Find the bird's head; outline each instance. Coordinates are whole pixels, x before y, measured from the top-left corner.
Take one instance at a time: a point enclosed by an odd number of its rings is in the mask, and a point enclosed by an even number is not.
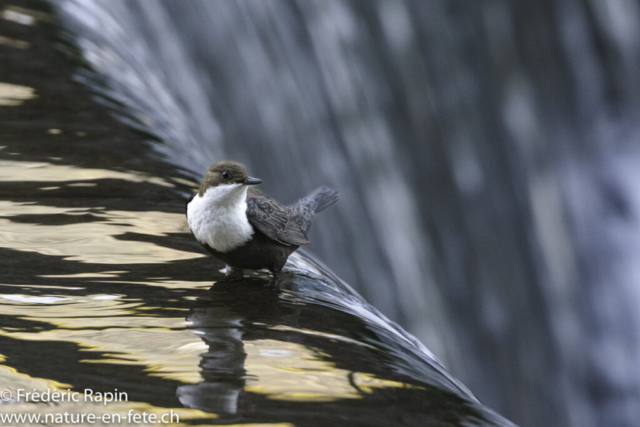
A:
[[[213,164],[206,172],[200,187],[199,194],[202,198],[207,191],[213,189],[217,193],[231,193],[235,190],[240,190],[244,187],[250,185],[255,185],[260,184],[262,180],[249,176],[245,165],[235,161],[225,160]]]

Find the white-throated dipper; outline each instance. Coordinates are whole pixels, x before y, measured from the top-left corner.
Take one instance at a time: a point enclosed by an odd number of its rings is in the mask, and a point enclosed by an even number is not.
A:
[[[284,206],[254,187],[263,181],[249,176],[246,167],[241,163],[227,160],[215,163],[206,172],[198,192],[191,196],[186,205],[186,215],[191,232],[207,251],[231,267],[242,269],[268,269],[277,277],[291,254],[300,246],[310,244],[307,235],[314,215],[330,206],[338,200],[340,193],[327,187],[320,187],[291,206]]]

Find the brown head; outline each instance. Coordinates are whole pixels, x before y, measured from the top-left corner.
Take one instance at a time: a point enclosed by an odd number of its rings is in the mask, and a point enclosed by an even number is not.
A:
[[[225,160],[213,164],[205,174],[199,190],[199,194],[202,198],[208,188],[215,187],[222,185],[236,184],[247,185],[256,185],[262,183],[261,179],[250,177],[244,164],[235,161]]]

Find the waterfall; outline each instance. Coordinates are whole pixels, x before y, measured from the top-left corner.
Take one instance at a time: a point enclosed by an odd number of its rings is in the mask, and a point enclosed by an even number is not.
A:
[[[640,204],[638,152],[640,97],[640,6],[631,1],[525,0],[521,1],[251,0],[240,1],[110,0],[64,0],[54,2],[100,81],[88,74],[79,76],[100,91],[105,102],[126,104],[132,113],[123,118],[159,139],[157,151],[199,178],[212,162],[228,157],[246,163],[252,174],[265,180],[264,189],[282,202],[291,202],[321,184],[341,191],[343,199],[314,224],[312,251],[384,313],[420,338],[482,401],[523,426],[632,426],[640,422]]]

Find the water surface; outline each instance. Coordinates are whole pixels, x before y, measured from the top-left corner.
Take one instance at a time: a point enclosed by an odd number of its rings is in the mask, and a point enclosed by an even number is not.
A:
[[[222,273],[223,265],[208,257],[189,233],[184,214],[184,202],[197,183],[183,170],[159,157],[148,141],[151,137],[112,117],[115,99],[97,95],[76,80],[90,76],[72,44],[58,38],[54,17],[41,1],[2,3],[0,58],[2,68],[0,87],[0,283],[0,383],[17,395],[17,389],[67,392],[127,392],[127,400],[109,404],[64,402],[49,405],[9,400],[0,405],[0,413],[88,412],[125,414],[130,410],[161,414],[173,409],[183,424],[372,425],[456,426],[461,425],[512,425],[481,405],[417,340],[384,317],[320,263],[303,254],[293,258],[283,287],[275,289],[264,274],[254,273],[233,281]]]

